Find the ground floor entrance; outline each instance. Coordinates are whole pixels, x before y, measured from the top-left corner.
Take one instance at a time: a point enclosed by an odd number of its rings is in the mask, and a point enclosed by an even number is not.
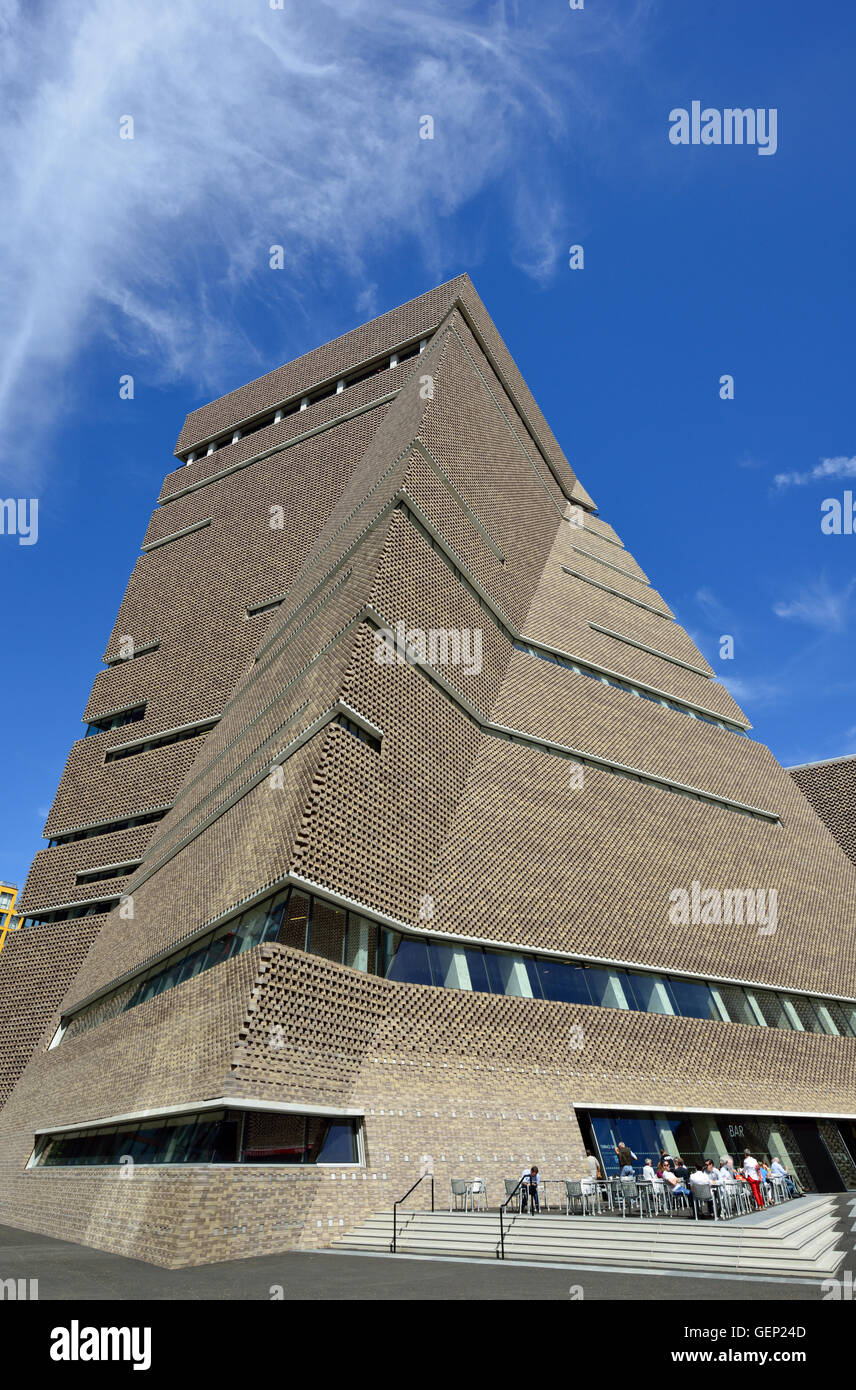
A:
[[[638,1111],[577,1108],[577,1115],[586,1148],[596,1155],[605,1176],[617,1176],[620,1168],[614,1151],[620,1140],[637,1155],[640,1168],[646,1159],[658,1160],[663,1150],[671,1156],[681,1156],[688,1167],[712,1158],[718,1167],[724,1155],[730,1155],[738,1165],[747,1149],[759,1160],[778,1157],[806,1191],[835,1192],[856,1189],[856,1120],[835,1121],[809,1117],[774,1117],[719,1112],[706,1114],[675,1111]]]

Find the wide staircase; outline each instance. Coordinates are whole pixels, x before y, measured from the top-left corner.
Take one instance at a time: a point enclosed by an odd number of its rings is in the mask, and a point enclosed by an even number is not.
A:
[[[510,1214],[505,1217],[505,1258],[512,1261],[712,1274],[749,1274],[783,1278],[822,1278],[834,1275],[853,1241],[846,1233],[851,1217],[840,1197],[815,1195],[726,1221],[708,1221],[572,1216],[545,1213],[535,1216]],[[404,1255],[497,1259],[500,1254],[499,1213],[400,1211],[397,1220],[397,1253]],[[393,1236],[393,1213],[382,1211],[333,1243],[333,1249],[390,1254]]]

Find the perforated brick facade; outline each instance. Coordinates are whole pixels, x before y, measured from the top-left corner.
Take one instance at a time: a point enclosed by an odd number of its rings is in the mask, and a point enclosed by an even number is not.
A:
[[[575,476],[467,278],[462,277],[189,415],[176,448],[180,455],[417,338],[422,352],[168,474],[105,654],[113,662],[128,634],[144,652],[98,675],[85,717],[145,703],[145,719],[75,743],[47,827],[54,839],[105,822],[104,833],[39,852],[24,894],[25,913],[122,892],[133,906],[92,920],[98,931],[85,959],[56,964],[66,987],[25,1047],[33,1053],[0,1117],[0,1219],[172,1266],[317,1245],[404,1192],[430,1154],[443,1200],[450,1176],[483,1176],[495,1201],[505,1179],[535,1160],[549,1177],[577,1176],[584,1170],[579,1113],[590,1106],[821,1116],[856,1115],[856,1038],[403,983],[271,941],[47,1047],[58,1021],[264,893],[288,882],[406,932],[856,999],[856,870],[790,777],[746,729],[748,721]],[[37,1132],[217,1100],[362,1117],[362,1163],[352,1167],[137,1167],[130,1181],[112,1168],[26,1167]],[[669,894],[696,881],[715,888],[776,890],[776,930],[674,928]],[[480,661],[438,666],[378,661],[378,628],[480,633]],[[106,763],[107,751],[213,719],[209,732]],[[142,862],[120,878],[76,887],[79,873],[122,860]],[[158,823],[110,831],[109,821],[168,806]],[[528,641],[550,649],[565,665],[519,649]],[[77,926],[31,928],[58,940]],[[279,607],[250,617],[247,608],[281,599]]]

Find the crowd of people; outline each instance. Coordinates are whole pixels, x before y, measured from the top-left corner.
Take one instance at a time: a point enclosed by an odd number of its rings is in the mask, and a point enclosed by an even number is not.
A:
[[[620,1139],[614,1147],[621,1177],[641,1178],[655,1185],[662,1183],[668,1186],[672,1194],[686,1196],[694,1208],[698,1202],[706,1202],[709,1189],[720,1185],[744,1182],[749,1185],[756,1208],[763,1208],[772,1197],[772,1179],[783,1182],[790,1198],[801,1194],[793,1177],[776,1155],[769,1160],[755,1158],[747,1148],[738,1167],[731,1156],[723,1154],[718,1167],[713,1159],[694,1164],[691,1172],[680,1156],[671,1156],[663,1148],[658,1161],[651,1156],[643,1161]],[[586,1157],[592,1179],[603,1178],[597,1158],[589,1151]]]

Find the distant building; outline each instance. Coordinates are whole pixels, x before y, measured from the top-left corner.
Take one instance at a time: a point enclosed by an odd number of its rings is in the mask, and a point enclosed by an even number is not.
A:
[[[16,931],[21,927],[22,916],[14,911],[18,892],[17,886],[0,879],[0,950],[2,950],[8,932]]]

